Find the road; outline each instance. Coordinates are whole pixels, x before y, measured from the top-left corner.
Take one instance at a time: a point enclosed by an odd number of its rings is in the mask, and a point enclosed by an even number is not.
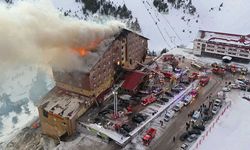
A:
[[[181,146],[181,142],[179,139],[179,137],[185,130],[186,125],[185,124],[191,119],[189,118],[188,117],[188,113],[193,110],[197,110],[200,106],[200,105],[204,103],[208,103],[208,99],[205,99],[211,94],[209,93],[215,94],[220,90],[223,85],[222,82],[222,80],[212,76],[212,78],[209,83],[208,85],[201,89],[199,95],[195,101],[186,107],[183,108],[175,118],[175,119],[172,120],[171,124],[165,131],[159,139],[157,139],[155,143],[151,144],[150,149],[155,150],[174,150]],[[174,143],[173,141],[173,138],[175,135],[176,139]]]

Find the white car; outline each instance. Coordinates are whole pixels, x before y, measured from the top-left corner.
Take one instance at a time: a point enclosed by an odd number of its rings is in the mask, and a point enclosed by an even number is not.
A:
[[[217,106],[213,106],[212,111],[213,116],[214,115],[218,113],[219,109],[219,107]]]
[[[189,95],[185,96],[185,98],[183,100],[185,106],[189,104],[192,100],[193,99],[192,95]]]
[[[222,102],[220,99],[216,99],[214,102],[214,106],[220,106]]]
[[[235,81],[235,85],[236,84],[240,86],[245,86],[246,84],[246,83],[240,80],[236,79]]]
[[[181,146],[181,150],[187,150],[189,146],[189,144],[187,143],[183,143]]]
[[[228,91],[232,90],[228,87],[224,87],[223,86],[222,91],[226,92],[230,92]]]
[[[201,115],[200,111],[195,111],[192,116],[191,122],[192,121],[194,121],[195,122],[199,119]]]
[[[175,111],[171,110],[170,110],[166,112],[165,116],[164,121],[168,122],[170,119],[174,117]]]
[[[235,83],[229,85],[229,87],[233,89],[237,89],[241,87],[237,84],[233,84]]]
[[[173,107],[173,110],[177,112],[184,106],[184,102],[180,101]]]

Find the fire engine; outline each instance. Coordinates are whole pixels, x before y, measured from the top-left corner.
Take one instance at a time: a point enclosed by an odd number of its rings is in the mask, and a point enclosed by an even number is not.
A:
[[[225,74],[225,69],[224,68],[216,67],[212,69],[212,71],[214,74],[223,75]]]
[[[155,136],[157,130],[153,128],[151,128],[146,131],[146,135],[143,136],[142,141],[143,139],[143,144],[147,146],[149,145],[152,140]]]
[[[152,94],[144,98],[143,99],[141,103],[141,104],[145,106],[146,105],[150,104],[156,101],[157,100],[155,96]]]
[[[201,86],[206,86],[207,85],[209,81],[209,77],[207,76],[201,76],[200,78],[200,82],[199,82]]]
[[[189,77],[190,82],[191,81],[195,81],[194,80],[198,79],[198,77],[199,73],[195,72],[193,72]]]
[[[161,72],[163,73],[165,77],[170,79],[173,75],[173,73],[168,71],[169,72]]]

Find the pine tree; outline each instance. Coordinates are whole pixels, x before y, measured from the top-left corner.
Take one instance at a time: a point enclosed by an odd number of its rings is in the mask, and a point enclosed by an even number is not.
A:
[[[165,47],[161,52],[161,54],[163,54],[167,52],[167,49]]]

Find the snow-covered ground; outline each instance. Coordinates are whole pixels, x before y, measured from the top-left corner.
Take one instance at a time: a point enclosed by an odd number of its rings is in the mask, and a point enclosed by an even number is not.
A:
[[[250,33],[250,22],[247,18],[248,18],[250,3],[246,0],[229,0],[225,1],[221,0],[192,0],[193,5],[196,7],[196,13],[193,15],[184,12],[182,8],[178,10],[174,8],[169,4],[169,13],[167,14],[159,13],[153,5],[153,0],[138,0],[134,1],[130,0],[112,0],[116,5],[121,5],[126,4],[129,10],[131,10],[134,17],[138,18],[138,20],[142,29],[142,34],[149,38],[149,49],[154,50],[158,52],[165,48],[171,49],[172,48],[182,44],[186,46],[189,46],[196,36],[199,29],[205,30],[218,31],[233,33],[243,34],[245,35]],[[71,16],[76,16],[81,19],[85,18],[81,10],[81,4],[75,2],[75,0],[69,0],[65,1],[57,0],[52,0],[52,1],[56,8],[57,8],[63,12],[71,9],[72,11]],[[223,2],[223,6],[219,12],[219,7]],[[93,15],[92,17],[97,15]]]
[[[248,18],[250,5],[249,0],[224,0],[191,0],[197,9],[197,13],[193,16],[188,14],[184,14],[182,9],[178,10],[170,7],[169,14],[159,14],[153,6],[152,1],[148,0],[147,4],[145,0],[138,0],[134,1],[130,0],[111,0],[115,3],[121,4],[125,3],[132,12],[133,16],[138,18],[143,34],[150,39],[149,44],[149,49],[154,50],[159,52],[164,47],[171,48],[181,44],[188,45],[193,41],[199,29],[229,32],[231,33],[250,34],[250,22]],[[32,83],[36,76],[36,71],[27,67],[10,71],[10,72],[0,76],[4,76],[4,80],[0,80],[0,94],[6,93],[11,94],[10,97],[11,101],[16,102],[27,97],[28,99],[27,107],[31,114],[26,114],[24,109],[22,106],[22,111],[18,114],[11,112],[8,115],[0,117],[2,123],[0,131],[0,143],[5,141],[10,137],[14,135],[22,128],[36,117],[37,117],[37,110],[33,103],[29,99],[29,92]],[[250,118],[246,115],[250,109],[249,102],[248,102],[240,98],[233,100],[232,110],[225,116],[225,121],[221,120],[218,127],[213,130],[219,130],[210,134],[217,134],[212,137],[221,137],[214,140],[208,137],[207,142],[200,148],[209,149],[207,145],[215,145],[220,149],[219,142],[224,143],[231,143],[230,147],[225,144],[221,144],[230,149],[247,149],[250,145],[246,145],[250,138],[249,130],[247,122],[242,122],[248,119],[248,123]],[[57,0],[52,0],[52,1],[56,8],[66,10],[70,9],[77,13],[78,17],[83,18],[83,17],[79,4],[74,3],[76,0],[69,0],[65,1]],[[174,49],[170,52],[183,54],[187,57],[198,58],[193,56],[187,49],[187,53],[183,53],[183,50]],[[153,20],[157,20],[157,23],[166,40],[164,40]],[[241,142],[242,147],[236,147],[235,141]],[[216,59],[207,59],[199,58],[205,61],[215,61]],[[17,116],[17,123],[13,123],[12,118]],[[231,125],[223,124],[228,121],[234,123]],[[219,6],[223,1],[223,6],[219,12]],[[147,10],[147,8],[152,15],[153,19],[152,19]],[[180,18],[184,16],[184,20]],[[233,121],[234,118],[239,119]]]
[[[244,92],[237,90],[230,92],[227,96],[227,100],[232,102],[232,105],[220,119],[205,139],[201,144],[198,149],[201,150],[209,150],[213,149],[224,150],[232,150],[236,149],[243,150],[249,150],[250,144],[249,139],[250,141],[250,130],[249,126],[250,118],[249,116],[250,112],[250,101],[248,101],[242,98],[242,96],[246,95],[250,96],[250,92]]]
[[[35,88],[34,83],[37,77],[37,72],[42,66],[22,66],[10,71],[6,72],[5,73],[4,81],[1,82],[0,101],[0,108],[1,112],[0,117],[0,142],[5,144],[13,137],[22,129],[28,125],[38,117],[37,107],[35,106],[34,101],[30,99],[30,90],[32,87]],[[47,82],[46,88],[50,89],[53,85],[53,82],[51,82],[51,79],[48,75]],[[1,98],[5,94],[9,95],[10,102],[5,98]]]
[[[133,16],[138,18],[140,24],[142,28],[143,34],[150,38],[149,45],[150,50],[154,50],[159,51],[165,47],[169,48],[169,46],[174,47],[180,44],[189,45],[189,43],[193,41],[199,29],[216,31],[220,31],[232,33],[249,34],[250,32],[250,21],[244,18],[248,18],[250,4],[248,0],[225,0],[227,1],[219,0],[192,0],[193,5],[197,8],[197,12],[194,16],[184,13],[182,9],[178,10],[174,9],[169,5],[170,9],[169,14],[164,14],[164,15],[157,13],[155,8],[154,8],[151,0],[135,0],[137,1],[125,0],[112,0],[116,3],[123,4],[124,2],[127,6],[132,12]],[[165,42],[157,28],[153,20],[148,13],[147,8],[150,11],[154,19],[157,23],[165,38],[167,42]],[[221,11],[219,11],[219,7],[222,2],[224,7],[221,7]],[[184,16],[185,21],[181,19]],[[143,1],[146,3],[143,5]],[[210,9],[213,8],[213,10]],[[198,20],[198,22],[195,21]],[[182,31],[185,30],[185,32]]]

